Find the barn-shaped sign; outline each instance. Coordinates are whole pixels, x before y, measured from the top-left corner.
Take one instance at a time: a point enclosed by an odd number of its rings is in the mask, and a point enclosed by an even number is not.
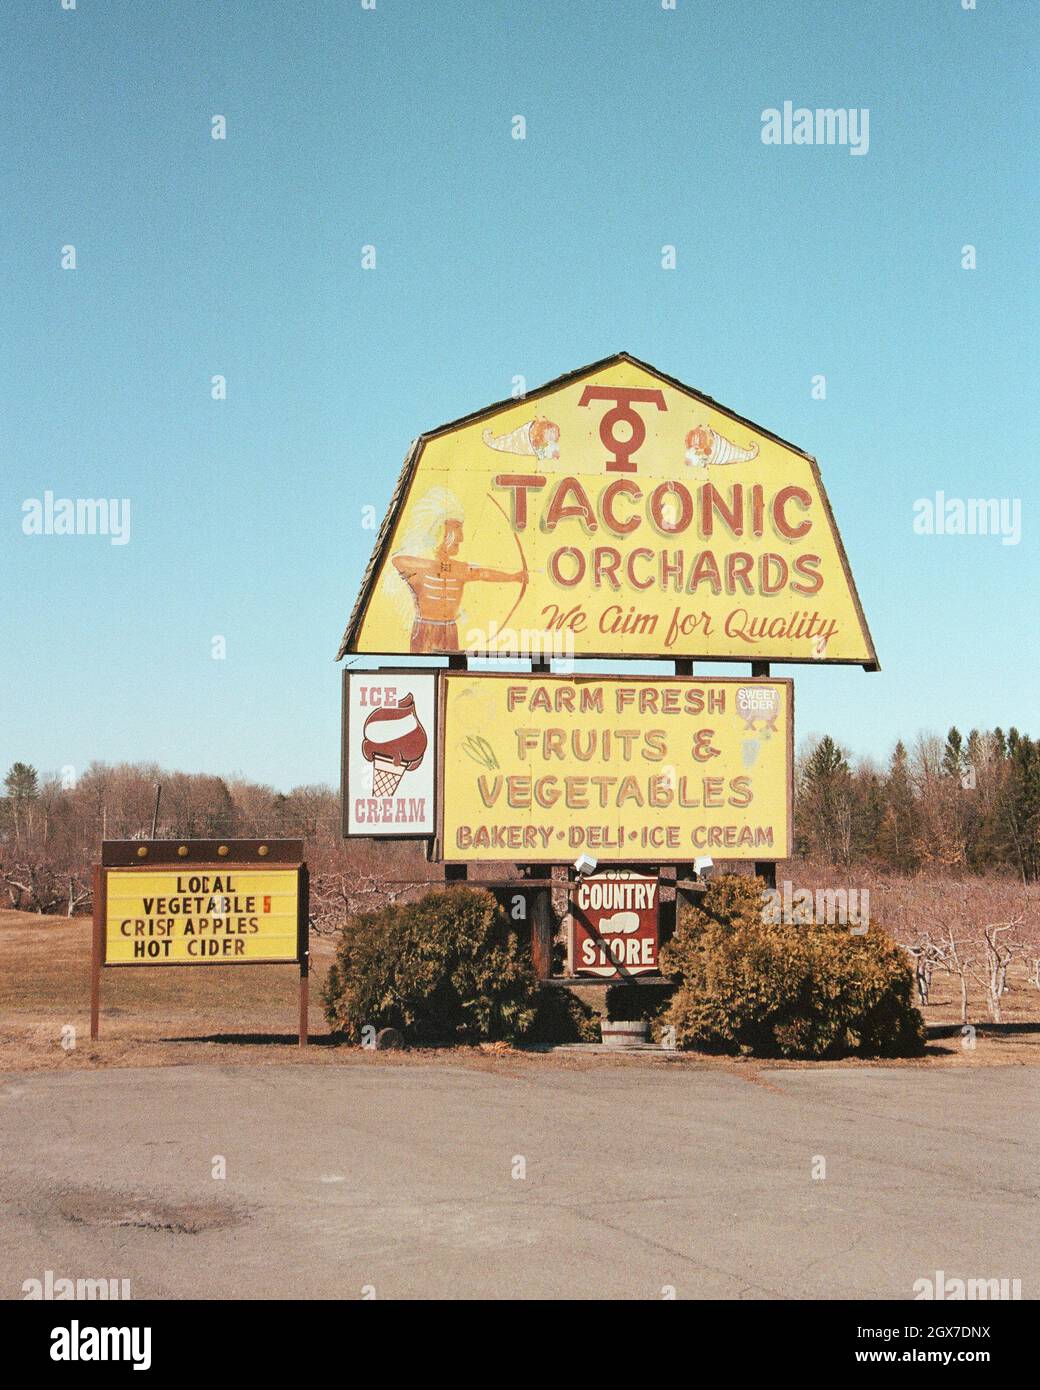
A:
[[[535,657],[845,663],[878,670],[876,653],[816,461],[803,451],[624,352],[423,435],[410,448],[338,653],[439,656],[520,654]]]

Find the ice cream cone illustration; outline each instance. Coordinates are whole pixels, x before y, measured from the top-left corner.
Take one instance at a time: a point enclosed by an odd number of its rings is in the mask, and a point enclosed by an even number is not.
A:
[[[405,771],[404,765],[395,763],[385,758],[377,757],[373,759],[372,791],[373,795],[382,797],[391,796],[395,793]]]
[[[364,723],[361,752],[364,758],[372,764],[372,790],[375,797],[386,797],[394,795],[404,774],[419,767],[426,753],[428,742],[427,735],[416,714],[414,696],[408,693],[394,706],[375,708]]]
[[[560,431],[557,425],[543,417],[536,417],[506,434],[496,437],[489,428],[484,430],[482,436],[484,443],[489,447],[498,451],[542,459],[558,459]]]
[[[748,449],[742,449],[708,426],[698,426],[687,433],[685,461],[692,466],[706,467],[752,461],[757,456],[760,450],[754,441]]]

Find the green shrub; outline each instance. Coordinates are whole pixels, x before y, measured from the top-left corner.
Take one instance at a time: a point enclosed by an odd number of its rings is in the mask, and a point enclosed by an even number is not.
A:
[[[542,986],[539,991],[535,1018],[524,1038],[525,1042],[551,1044],[599,1042],[599,1019],[597,1014],[572,991],[556,986]]]
[[[460,887],[428,894],[417,903],[389,906],[379,911],[355,916],[346,922],[323,991],[325,1014],[331,1028],[357,1041],[364,1026],[400,1028],[406,1040],[415,1044],[515,1040],[534,1022],[537,983],[528,954],[495,898],[487,891]]]
[[[662,970],[678,983],[662,1024],[674,1026],[677,1047],[766,1056],[821,1058],[845,1055],[896,1056],[919,1054],[925,1039],[924,1022],[912,1002],[913,978],[909,963],[894,941],[874,924],[860,937],[842,927],[762,922],[762,881],[730,875],[712,881],[699,906],[684,907],[675,936],[661,951]]]
[[[653,1020],[661,1013],[673,991],[671,985],[639,984],[625,982],[608,986],[605,993],[606,1018],[611,1021]]]

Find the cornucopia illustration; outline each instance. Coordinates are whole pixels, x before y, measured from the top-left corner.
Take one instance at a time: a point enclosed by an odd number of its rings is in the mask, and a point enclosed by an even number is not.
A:
[[[490,429],[484,429],[482,436],[483,442],[489,447],[497,451],[537,458],[542,461],[559,458],[559,447],[560,431],[559,426],[544,417],[538,416],[507,433],[496,437]]]
[[[691,466],[707,468],[713,466],[726,465],[750,461],[757,457],[759,450],[757,443],[752,442],[749,448],[741,448],[711,428],[701,425],[687,432],[685,460]]]

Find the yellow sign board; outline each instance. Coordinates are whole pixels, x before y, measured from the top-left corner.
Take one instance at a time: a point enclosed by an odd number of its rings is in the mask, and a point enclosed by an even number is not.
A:
[[[514,675],[459,673],[443,674],[440,837],[442,857],[449,862],[500,861],[561,863],[585,852],[603,861],[691,862],[700,857],[767,861],[789,857],[791,850],[791,793],[793,769],[793,684],[788,680]]]
[[[292,868],[261,869],[230,864],[216,869],[204,866],[156,870],[106,868],[103,956],[105,965],[151,965],[167,963],[222,964],[241,962],[296,962],[299,958],[299,870]]]
[[[816,463],[809,455],[630,356],[622,354],[422,437],[412,446],[339,652],[436,655],[450,653],[857,663],[876,669],[876,655]]]

